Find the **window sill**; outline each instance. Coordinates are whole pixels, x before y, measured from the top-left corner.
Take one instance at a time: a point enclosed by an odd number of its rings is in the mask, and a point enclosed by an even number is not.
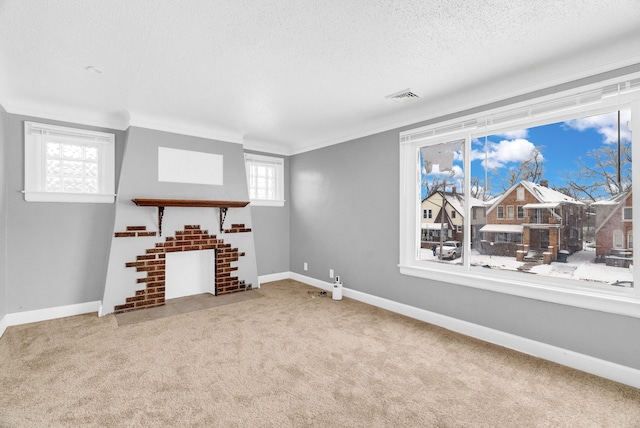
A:
[[[250,205],[253,206],[259,206],[278,207],[283,207],[285,202],[285,200],[267,200],[255,199],[251,199],[250,201]]]
[[[614,314],[640,318],[640,299],[633,288],[620,288],[612,286],[613,290],[606,290],[593,286],[559,278],[553,278],[554,286],[549,285],[550,277],[531,278],[527,281],[523,281],[521,273],[492,270],[480,267],[472,267],[467,271],[460,265],[458,270],[454,265],[444,269],[413,265],[405,265],[399,264],[399,269],[401,274],[490,291],[586,309],[595,310]]]
[[[23,191],[25,197],[25,201],[30,202],[59,202],[66,203],[64,202],[77,203],[114,203],[115,199],[115,194],[85,194],[71,193],[45,192]]]

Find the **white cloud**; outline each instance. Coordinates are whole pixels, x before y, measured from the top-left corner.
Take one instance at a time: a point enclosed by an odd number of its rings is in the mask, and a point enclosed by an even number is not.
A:
[[[591,129],[595,129],[603,138],[603,142],[607,144],[617,142],[618,136],[617,112],[613,112],[606,114],[571,120],[563,123],[565,126],[582,132]],[[620,133],[622,139],[631,140],[631,133],[627,125],[631,118],[631,114],[630,110],[621,110]]]
[[[526,139],[528,135],[528,129],[519,129],[521,130],[516,130],[495,135],[501,136],[509,140],[522,139]]]
[[[508,140],[503,140],[497,143],[489,142],[486,154],[484,150],[472,150],[471,156],[471,160],[482,160],[482,166],[490,169],[499,168],[504,166],[508,163],[525,161],[531,158],[532,153],[536,147],[532,142],[522,138]],[[543,160],[541,153],[540,160]]]

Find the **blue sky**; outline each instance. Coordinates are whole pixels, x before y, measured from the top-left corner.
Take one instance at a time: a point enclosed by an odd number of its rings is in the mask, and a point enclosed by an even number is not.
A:
[[[587,162],[591,162],[587,152],[605,145],[617,144],[617,112],[593,116],[500,134],[487,136],[486,141],[488,149],[485,156],[485,137],[474,140],[471,147],[472,154],[471,169],[472,177],[479,177],[481,187],[485,182],[485,163],[489,168],[490,190],[494,195],[502,191],[501,179],[507,176],[511,168],[517,168],[520,162],[530,158],[533,149],[537,148],[541,151],[544,174],[543,178],[548,180],[550,187],[566,185],[563,179],[570,171],[577,172],[579,168],[576,161],[580,156]],[[630,120],[630,111],[621,111],[621,138],[630,141],[631,135],[626,123]],[[458,170],[456,175],[460,177],[462,164],[459,158],[454,164],[454,170]],[[427,178],[438,176],[436,168]]]

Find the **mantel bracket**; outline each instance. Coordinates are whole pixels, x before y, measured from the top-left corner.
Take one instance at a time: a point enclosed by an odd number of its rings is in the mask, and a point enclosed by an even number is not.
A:
[[[158,206],[158,222],[159,236],[162,236],[162,223],[164,212],[165,207],[163,206]]]
[[[228,209],[228,207],[219,207],[219,227],[220,233],[223,233],[223,229],[224,221],[225,221]]]

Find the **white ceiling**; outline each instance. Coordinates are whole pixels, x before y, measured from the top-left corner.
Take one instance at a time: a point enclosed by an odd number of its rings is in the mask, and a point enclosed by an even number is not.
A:
[[[244,143],[246,147],[284,154],[293,154],[400,126],[612,69],[640,62],[640,1],[630,0],[273,0],[0,0],[0,103],[8,112],[120,129],[133,125]],[[408,88],[421,97],[400,105],[384,97]],[[87,71],[87,66],[100,67],[101,75]]]

